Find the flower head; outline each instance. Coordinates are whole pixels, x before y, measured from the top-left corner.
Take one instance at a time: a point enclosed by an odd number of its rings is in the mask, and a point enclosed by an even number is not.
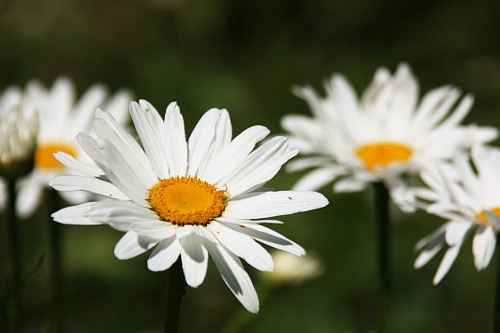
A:
[[[78,145],[76,139],[76,135],[81,132],[90,133],[93,116],[96,108],[101,107],[106,109],[114,114],[120,123],[124,123],[127,119],[127,104],[131,97],[129,92],[122,91],[109,98],[107,90],[104,86],[97,84],[92,86],[76,101],[74,84],[68,78],[59,78],[48,91],[41,83],[33,81],[27,85],[27,92],[33,100],[39,119],[40,126],[37,146],[35,151],[33,172],[20,182],[19,193],[16,204],[18,213],[23,216],[31,215],[40,203],[43,189],[48,186],[48,181],[55,176],[68,173],[69,169],[54,158],[53,154],[58,151],[63,151],[77,158],[81,158],[85,155]],[[64,193],[64,199],[72,203],[81,202],[87,197],[84,193]]]
[[[317,168],[305,176],[296,184],[295,189],[317,189],[335,180],[334,190],[338,192],[362,190],[368,182],[383,181],[389,189],[394,200],[400,204],[401,208],[411,210],[413,200],[404,180],[404,175],[417,173],[425,167],[450,158],[455,151],[492,140],[497,137],[497,130],[490,128],[479,128],[475,126],[461,126],[460,123],[469,111],[474,99],[470,95],[460,98],[460,92],[455,88],[447,86],[431,90],[419,101],[419,86],[409,67],[403,63],[392,76],[384,67],[377,71],[371,83],[358,101],[354,90],[342,76],[336,74],[325,84],[326,98],[319,97],[311,87],[299,88],[294,91],[309,103],[314,117],[290,115],[283,118],[282,125],[290,134],[291,142],[301,149],[301,153],[308,156],[290,163],[289,169],[294,171],[313,167]]]
[[[151,271],[167,270],[180,258],[187,284],[192,287],[198,287],[205,278],[209,256],[212,258],[226,284],[243,305],[251,312],[258,312],[258,300],[254,287],[239,258],[243,259],[250,265],[262,271],[273,270],[273,258],[258,242],[298,255],[304,255],[304,250],[297,244],[261,224],[281,222],[267,218],[324,207],[327,203],[326,198],[317,192],[272,191],[263,187],[297,151],[289,148],[285,137],[274,137],[255,148],[270,132],[263,126],[250,127],[233,139],[229,116],[226,110],[212,109],[204,114],[187,141],[182,116],[176,103],[171,103],[167,108],[164,121],[151,104],[142,100],[130,103],[130,112],[142,144],[137,143],[115,120],[109,113],[97,110],[95,121],[96,140],[85,134],[79,134],[78,140],[83,149],[96,163],[97,167],[91,167],[78,161],[64,151],[57,154],[57,159],[80,174],[76,176],[60,176],[51,181],[50,185],[61,191],[81,190],[105,196],[110,199],[65,208],[53,214],[54,220],[61,223],[86,225],[105,224],[126,233],[115,247],[115,255],[120,259],[132,258],[154,247],[147,263]]]
[[[263,273],[265,278],[268,280],[278,284],[290,284],[295,285],[316,277],[323,273],[324,269],[324,263],[316,257],[310,254],[306,257],[300,257],[294,256],[286,252],[273,252],[273,257],[275,265],[273,271]]]
[[[464,241],[469,233],[474,233],[473,244],[474,263],[477,270],[481,270],[488,266],[494,252],[497,234],[500,230],[500,177],[500,150],[478,146],[473,148],[471,153],[472,167],[465,153],[458,154],[451,164],[447,163],[424,170],[420,176],[428,187],[415,189],[416,194],[419,199],[425,200],[427,212],[444,218],[448,221],[433,233],[420,241],[415,248],[421,252],[414,263],[416,268],[422,267],[442,249],[446,247],[446,252],[434,277],[434,284],[439,283],[449,270],[455,260]]]
[[[17,88],[13,87],[8,87],[0,97],[0,177],[13,177],[17,178],[25,175],[30,172],[33,167],[33,158],[38,130],[38,117],[35,111],[32,101]]]

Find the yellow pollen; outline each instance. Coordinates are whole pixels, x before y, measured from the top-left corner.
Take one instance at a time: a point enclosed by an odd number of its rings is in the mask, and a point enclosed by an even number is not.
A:
[[[149,194],[149,202],[152,208],[159,216],[162,219],[177,225],[207,225],[212,219],[221,215],[226,206],[227,192],[223,190],[219,190],[212,185],[195,177],[175,177],[162,180],[151,188]]]
[[[57,160],[53,155],[55,153],[59,151],[67,153],[73,156],[76,156],[76,152],[74,148],[70,145],[63,143],[59,143],[53,142],[39,145],[36,149],[35,154],[35,168],[42,170],[49,171],[55,171],[64,168],[64,165]]]
[[[475,216],[475,222],[482,224],[485,224],[489,226],[493,226],[493,224],[491,220],[487,217],[485,210],[483,210]],[[497,215],[500,215],[500,206],[491,209],[487,209]]]
[[[385,167],[393,163],[406,163],[411,157],[413,153],[412,149],[406,145],[392,142],[380,142],[376,143],[372,143],[363,145],[357,148],[355,153],[369,171],[373,172],[376,167]]]

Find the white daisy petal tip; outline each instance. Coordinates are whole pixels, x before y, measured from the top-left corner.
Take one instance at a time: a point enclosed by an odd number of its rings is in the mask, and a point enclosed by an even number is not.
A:
[[[180,113],[180,109],[176,101],[172,101],[174,102],[170,102],[167,107],[166,110],[167,113],[176,113],[174,114]]]

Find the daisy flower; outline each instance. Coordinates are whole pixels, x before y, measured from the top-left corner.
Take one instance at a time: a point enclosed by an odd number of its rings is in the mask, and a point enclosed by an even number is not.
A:
[[[53,157],[54,152],[63,151],[77,158],[84,156],[83,152],[79,147],[76,140],[76,135],[81,132],[91,132],[91,125],[95,109],[101,106],[114,114],[120,123],[124,123],[127,119],[127,105],[131,97],[129,92],[121,91],[108,98],[108,92],[104,86],[97,84],[92,86],[76,101],[74,83],[67,78],[59,78],[48,91],[41,83],[35,81],[28,83],[27,90],[34,102],[38,113],[40,126],[35,154],[35,163],[33,172],[19,183],[19,191],[16,205],[16,209],[21,216],[30,216],[38,206],[41,200],[44,188],[48,187],[48,181],[55,176],[67,173],[68,169]],[[63,193],[64,199],[70,203],[83,202],[86,198],[85,193]]]
[[[500,228],[500,220],[498,216],[500,212],[500,150],[478,146],[471,149],[471,164],[468,157],[465,153],[458,154],[454,159],[452,165],[447,163],[424,170],[421,174],[422,179],[428,188],[414,189],[418,198],[425,200],[427,212],[444,218],[448,221],[433,233],[417,243],[416,247],[420,252],[415,262],[415,268],[420,268],[430,261],[441,249],[446,248],[445,253],[433,280],[434,284],[438,284],[447,273],[454,262],[468,234],[474,233],[472,246],[475,267],[479,271],[487,267],[494,253],[497,235]]]
[[[1,177],[17,178],[25,175],[29,173],[33,166],[33,155],[35,148],[38,129],[38,118],[31,100],[17,87],[12,86],[5,89],[0,96],[0,208],[4,208],[7,195],[7,190],[6,185]]]
[[[78,135],[79,144],[94,161],[97,167],[83,164],[64,152],[56,153],[57,159],[80,174],[76,176],[61,176],[51,181],[50,185],[61,191],[82,190],[108,197],[108,199],[65,208],[53,214],[54,220],[60,223],[85,225],[106,224],[125,233],[114,249],[118,259],[132,258],[154,247],[146,265],[153,271],[168,270],[177,260],[181,260],[186,283],[193,288],[199,286],[205,278],[209,255],[214,262],[227,286],[248,311],[257,313],[259,306],[255,289],[239,258],[259,270],[270,271],[274,268],[272,257],[258,242],[298,255],[304,255],[302,247],[262,224],[279,222],[267,218],[320,208],[328,204],[324,196],[316,192],[272,191],[264,186],[297,151],[289,148],[286,137],[274,137],[256,147],[270,132],[263,126],[250,127],[233,139],[230,120],[227,110],[211,109],[204,114],[187,141],[182,116],[176,103],[169,104],[164,121],[155,108],[145,100],[130,103],[130,113],[142,145],[122,128],[109,113],[97,110],[95,121],[96,140],[85,134]]]
[[[341,192],[362,190],[370,182],[383,181],[390,191],[392,198],[404,210],[413,210],[413,199],[403,176],[415,173],[425,167],[451,157],[456,150],[469,147],[475,143],[482,143],[490,141],[497,137],[497,129],[472,126],[461,126],[460,123],[468,113],[473,103],[473,98],[469,94],[461,99],[459,90],[449,85],[432,90],[419,99],[419,85],[407,64],[401,64],[392,76],[385,67],[378,69],[370,85],[358,100],[354,90],[343,76],[335,74],[325,85],[326,97],[319,97],[311,87],[297,88],[294,92],[307,101],[314,116],[289,115],[282,118],[282,125],[290,134],[292,144],[300,148],[302,154],[307,155],[289,164],[289,170],[295,171],[313,167],[315,169],[307,174],[295,185],[295,189],[315,190],[335,180],[334,191]]]
[[[265,279],[279,285],[297,285],[307,280],[315,278],[322,274],[325,270],[324,263],[317,257],[310,254],[306,257],[300,257],[294,256],[286,252],[279,252],[275,251],[272,254],[275,265],[274,270],[271,272],[262,273]]]
[[[30,169],[32,163],[33,157],[39,125],[38,118],[33,104],[30,98],[24,95],[22,91],[16,87],[8,87],[0,97],[0,176],[12,173],[16,175]]]

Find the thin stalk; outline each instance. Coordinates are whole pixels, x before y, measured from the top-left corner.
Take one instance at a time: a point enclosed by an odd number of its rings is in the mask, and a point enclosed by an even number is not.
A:
[[[391,295],[390,262],[391,247],[390,246],[391,234],[389,210],[390,200],[388,190],[383,182],[376,182],[374,185],[374,196],[375,214],[378,244],[377,260],[379,279],[379,305],[378,314],[377,333],[384,333],[387,321],[387,310]]]
[[[497,261],[497,275],[496,288],[494,305],[493,320],[493,333],[500,333],[500,241],[499,236],[500,238],[500,233],[497,233],[496,251]]]
[[[52,285],[52,295],[49,306],[47,333],[56,333],[61,332],[61,318],[63,318],[62,289],[63,276],[61,242],[62,242],[61,231],[61,225],[53,221],[51,217],[51,214],[59,209],[59,198],[57,192],[49,188],[46,192],[46,200],[49,219],[48,224],[48,228],[49,238],[48,242],[49,260],[49,272]]]
[[[181,303],[182,297],[185,293],[186,282],[183,274],[180,257],[172,266],[169,270],[168,275],[167,300],[165,322],[164,333],[175,333],[178,331],[178,327]]]
[[[7,178],[8,195],[6,213],[6,221],[8,228],[9,239],[11,247],[10,252],[10,290],[7,291],[8,295],[8,305],[7,310],[10,323],[10,328],[12,333],[16,333],[20,331],[21,311],[21,268],[19,248],[18,222],[15,206],[15,194],[16,180]]]

